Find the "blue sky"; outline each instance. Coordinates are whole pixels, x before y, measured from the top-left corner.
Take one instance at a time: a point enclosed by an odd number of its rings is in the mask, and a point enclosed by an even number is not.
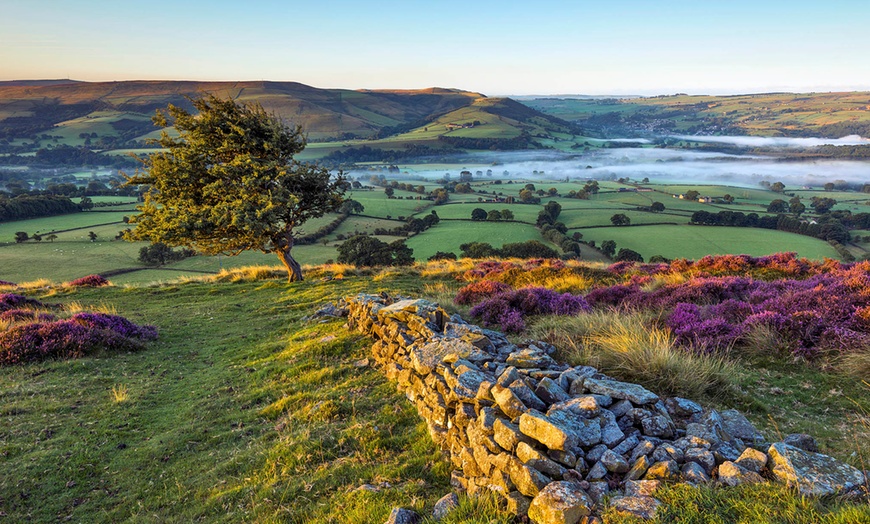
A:
[[[716,0],[508,1],[359,1],[325,0],[303,2],[267,0],[244,2],[186,0],[135,2],[121,0],[0,0],[0,79],[69,78],[92,81],[142,79],[241,80],[297,81],[318,87],[391,88],[455,87],[491,94],[546,94],[569,93],[608,94],[721,93],[776,91],[870,90],[870,0],[829,0],[825,2],[766,0]]]

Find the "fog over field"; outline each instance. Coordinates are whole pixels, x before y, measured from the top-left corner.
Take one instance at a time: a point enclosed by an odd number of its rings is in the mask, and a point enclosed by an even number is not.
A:
[[[825,138],[803,138],[769,137],[731,136],[705,136],[683,135],[674,135],[669,138],[698,142],[717,143],[745,147],[790,148],[799,148],[814,147],[826,145],[842,146],[857,145],[870,145],[870,139],[864,138],[857,135],[849,135],[837,139]]]
[[[870,182],[870,162],[853,160],[791,160],[773,157],[659,148],[609,148],[580,153],[572,153],[553,151],[535,151],[483,153],[462,156],[455,161],[474,171],[492,169],[494,178],[587,179],[629,178],[636,181],[648,177],[654,182],[679,183],[705,183],[755,187],[763,180],[778,181],[791,185],[819,185],[836,180],[858,183]],[[692,137],[731,140],[759,140],[769,147],[778,142],[787,148],[796,140],[811,141],[815,144],[834,143],[841,145],[868,142],[861,137],[846,137],[838,140],[822,139],[796,139],[737,137]],[[428,177],[442,177],[445,169],[429,170],[419,165],[415,173]]]

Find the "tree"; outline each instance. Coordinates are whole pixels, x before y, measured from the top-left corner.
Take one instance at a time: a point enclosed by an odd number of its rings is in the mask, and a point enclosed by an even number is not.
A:
[[[448,260],[457,260],[457,257],[455,253],[449,252],[437,251],[434,255],[430,256],[427,260],[429,261]]]
[[[17,232],[14,234],[15,242],[18,243],[22,243],[26,241],[30,238],[29,234],[25,232]]]
[[[767,208],[767,212],[772,213],[785,213],[788,209],[787,203],[783,200],[779,199],[774,199],[776,200],[771,201]]]
[[[605,240],[601,242],[600,251],[608,257],[612,257],[614,254],[616,249],[616,245],[615,241],[611,240]]]
[[[484,209],[480,208],[474,208],[471,213],[471,219],[475,221],[483,221],[487,219],[488,214]]]
[[[722,198],[724,202],[730,204],[734,202],[734,198],[733,196],[729,194],[725,194]]]
[[[161,242],[157,242],[148,246],[144,246],[139,250],[138,260],[146,265],[157,266],[162,266],[168,263],[184,259],[187,254],[182,251],[176,251],[166,244]]]
[[[43,239],[43,237],[41,235],[34,233],[31,238],[35,241],[37,242],[41,242]]]
[[[637,252],[630,249],[625,248],[621,248],[616,256],[616,261],[643,262],[643,257]]]
[[[490,210],[487,215],[486,221],[499,221],[502,219],[502,215],[500,211],[496,210]]]
[[[95,242],[97,240],[98,236],[95,232],[91,231],[88,232],[88,237],[91,242]]]
[[[157,142],[165,150],[150,155],[145,161],[145,171],[128,179],[128,184],[146,184],[152,187],[140,209],[142,213],[131,217],[130,222],[137,227],[125,238],[165,243],[171,246],[186,246],[208,255],[221,253],[236,255],[247,250],[256,250],[277,255],[287,269],[290,282],[303,279],[301,266],[291,255],[298,228],[309,219],[317,218],[340,207],[346,184],[343,174],[331,175],[327,169],[296,161],[293,157],[304,149],[306,142],[300,126],[289,128],[276,116],[268,113],[258,104],[241,104],[209,95],[191,101],[200,114],[194,115],[171,104],[167,111],[179,136],[173,139],[165,131]],[[166,113],[159,112],[153,119],[156,124],[165,128],[171,124]]]
[[[364,208],[363,204],[355,200],[351,199],[348,199],[343,202],[339,208],[339,212],[346,214],[359,214],[363,212]]]
[[[53,243],[58,237],[56,234],[51,234],[46,237],[46,238],[48,241]]]
[[[782,193],[785,189],[785,185],[781,182],[776,182],[772,184],[771,183],[770,189],[775,192]]]
[[[495,250],[491,244],[480,242],[472,242],[470,243],[465,243],[460,245],[461,256],[464,258],[486,258],[498,256],[499,253]]]
[[[699,191],[694,190],[690,190],[686,192],[684,196],[686,200],[695,201],[697,201],[700,195]]]
[[[508,209],[504,209],[502,210],[501,211],[501,216],[502,220],[512,220],[514,219],[514,215],[512,211]]]
[[[374,237],[363,235],[357,235],[342,243],[338,248],[339,255],[337,259],[339,263],[353,264],[358,267],[383,266],[398,266],[414,264],[413,251],[400,240],[388,244]]]
[[[385,195],[388,197],[392,197],[394,194],[394,189],[391,187],[386,187],[384,190]]]
[[[624,214],[616,214],[611,217],[611,223],[615,226],[626,226],[630,225],[630,218]]]
[[[799,201],[790,203],[789,207],[789,211],[796,216],[800,216],[806,209],[806,206],[798,200]]]
[[[664,204],[660,202],[653,202],[650,206],[650,211],[658,213],[662,212],[666,209],[665,208]]]
[[[94,204],[91,198],[87,196],[85,196],[80,199],[79,206],[82,210],[89,210],[93,208]]]
[[[555,250],[536,240],[531,240],[524,242],[504,244],[500,250],[501,257],[530,258],[557,258],[558,254]]]
[[[823,214],[828,212],[833,206],[837,204],[837,201],[834,199],[826,197],[819,197],[815,196],[812,197],[810,206],[819,214]]]
[[[544,206],[544,210],[550,217],[554,221],[557,219],[561,212],[561,206],[558,202],[554,201],[550,201]]]

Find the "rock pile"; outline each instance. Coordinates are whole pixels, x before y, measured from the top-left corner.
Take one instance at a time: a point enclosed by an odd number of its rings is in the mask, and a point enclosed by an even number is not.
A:
[[[652,495],[661,482],[719,483],[729,485],[776,480],[795,485],[802,493],[816,495],[856,492],[867,482],[862,471],[810,450],[815,442],[805,436],[790,436],[790,443],[770,443],[736,410],[717,412],[683,398],[662,398],[641,386],[615,380],[588,366],[570,367],[551,358],[555,348],[539,341],[515,345],[499,333],[472,325],[425,300],[394,300],[389,297],[363,294],[345,300],[348,325],[376,339],[372,347],[374,358],[414,405],[427,423],[430,434],[455,466],[451,481],[455,488],[473,494],[486,490],[503,495],[511,510],[538,523],[592,522],[601,502],[608,494],[611,506],[645,518],[654,515],[659,503]]]

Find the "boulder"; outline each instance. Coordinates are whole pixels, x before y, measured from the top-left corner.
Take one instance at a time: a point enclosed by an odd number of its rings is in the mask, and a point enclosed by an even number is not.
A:
[[[402,508],[394,508],[391,512],[385,524],[418,524],[422,522],[422,518],[414,511]]]
[[[812,436],[805,434],[788,434],[783,441],[784,443],[810,452],[819,452],[817,444],[815,440]]]
[[[506,362],[508,365],[523,369],[538,368],[552,368],[556,367],[556,362],[548,355],[544,352],[528,348],[511,353],[507,357]]]
[[[609,472],[616,473],[624,473],[630,470],[628,462],[620,455],[608,449],[608,450],[604,452],[600,460],[601,462]]]
[[[583,387],[589,392],[602,395],[607,395],[615,399],[627,400],[638,406],[642,405],[653,404],[659,400],[658,396],[639,385],[608,379],[599,379],[587,378],[583,380]]]
[[[737,410],[731,409],[719,412],[722,422],[722,426],[725,431],[734,438],[738,438],[747,443],[760,443],[765,441],[764,436]]]
[[[525,413],[528,409],[512,390],[497,384],[492,387],[491,392],[495,401],[504,414],[513,420]]]
[[[718,473],[718,478],[721,483],[733,487],[741,484],[752,483],[759,483],[765,480],[758,474],[748,470],[739,465],[730,461],[726,461],[719,466]]]
[[[710,477],[706,472],[702,466],[695,462],[687,462],[681,467],[681,472],[684,480],[696,484],[703,484],[710,481]]]
[[[768,448],[769,461],[768,466],[776,479],[789,485],[796,486],[801,494],[819,496],[832,495],[847,492],[863,484],[866,480],[864,474],[859,470],[847,464],[840,462],[829,456],[804,450],[784,443],[775,443]]]
[[[652,496],[662,485],[661,481],[655,480],[641,480],[637,481],[626,481],[624,487],[625,495],[630,497],[639,496]]]
[[[652,497],[646,496],[626,496],[624,497],[616,497],[610,501],[610,506],[620,513],[626,514],[643,519],[654,519],[661,502]]]
[[[764,452],[751,448],[746,448],[740,456],[735,462],[737,464],[750,471],[757,473],[761,473],[762,470],[766,465],[768,461],[768,457]]]
[[[578,524],[581,518],[590,514],[591,510],[591,501],[585,492],[576,483],[561,481],[550,483],[535,496],[528,510],[528,516],[531,521],[537,524]]]
[[[458,496],[454,493],[449,493],[436,502],[433,509],[433,518],[440,521],[445,517],[459,505],[459,501]]]

